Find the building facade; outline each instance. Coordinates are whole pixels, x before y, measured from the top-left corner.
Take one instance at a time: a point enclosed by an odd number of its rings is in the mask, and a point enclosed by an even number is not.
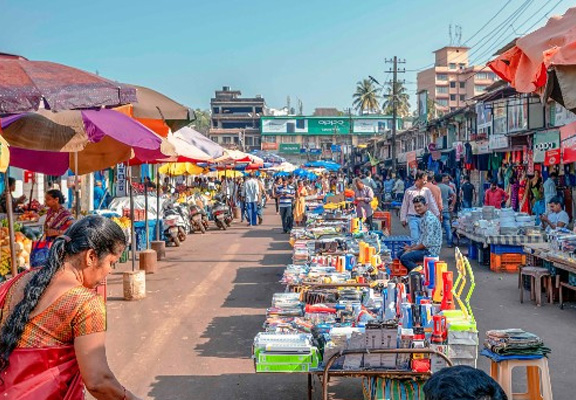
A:
[[[237,149],[247,151],[254,149],[260,149],[260,117],[264,115],[265,105],[265,101],[261,96],[257,95],[252,98],[245,98],[241,97],[241,91],[232,89],[226,85],[222,89],[215,92],[215,97],[211,99],[211,127],[208,135],[212,140],[226,148]]]
[[[435,56],[435,62],[433,67],[419,72],[417,76],[417,91],[428,91],[428,96],[434,103],[436,110],[443,114],[451,112],[465,106],[467,101],[480,94],[496,80],[496,75],[482,66],[469,66],[469,48],[448,46],[434,52]]]
[[[392,116],[356,116],[348,115],[346,116],[288,116],[276,117],[266,116],[261,118],[262,150],[277,151],[281,155],[295,161],[321,158],[325,159],[330,158],[338,161],[350,148],[367,143],[373,139],[380,138],[392,131]],[[402,120],[397,118],[397,130],[402,126]]]

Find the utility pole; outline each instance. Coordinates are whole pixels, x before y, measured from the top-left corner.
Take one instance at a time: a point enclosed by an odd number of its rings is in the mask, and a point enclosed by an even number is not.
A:
[[[397,77],[398,73],[405,73],[405,69],[398,71],[398,64],[401,63],[401,64],[405,63],[405,60],[398,60],[397,56],[395,56],[390,60],[386,59],[386,63],[392,63],[393,65],[392,70],[388,70],[393,74],[392,85],[392,139],[391,148],[392,152],[391,156],[392,160],[392,170],[397,172],[397,161],[396,142],[397,112],[398,100],[397,87],[398,81]]]

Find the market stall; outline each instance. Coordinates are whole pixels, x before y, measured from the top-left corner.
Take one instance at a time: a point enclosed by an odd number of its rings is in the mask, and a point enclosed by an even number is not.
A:
[[[382,391],[391,384],[420,393],[424,381],[434,372],[447,365],[458,364],[476,366],[478,343],[476,324],[469,302],[475,286],[471,267],[467,259],[456,250],[456,273],[449,272],[447,264],[437,258],[425,259],[423,270],[406,274],[396,258],[398,250],[411,240],[407,237],[384,236],[382,232],[369,231],[362,226],[350,202],[323,203],[317,198],[310,198],[305,227],[293,228],[290,239],[293,249],[292,263],[287,266],[280,281],[287,288],[284,292],[274,294],[262,331],[254,339],[253,351],[256,373],[308,373],[308,397],[311,398],[315,383],[320,380],[323,399],[328,399],[328,383],[331,376],[355,376],[363,378],[363,390],[373,399],[381,399]]]

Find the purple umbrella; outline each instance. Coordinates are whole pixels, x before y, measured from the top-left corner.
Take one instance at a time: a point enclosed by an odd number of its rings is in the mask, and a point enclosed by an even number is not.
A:
[[[128,160],[134,155],[144,161],[166,158],[174,155],[173,147],[165,140],[134,119],[113,110],[102,109],[98,110],[75,110],[56,113],[44,110],[37,113],[26,113],[8,117],[1,120],[4,137],[11,146],[13,156],[11,165],[34,171],[54,175],[61,175],[69,168],[76,172],[75,163],[76,153],[78,158],[78,173],[83,174],[103,169]]]
[[[37,110],[42,107],[56,111],[107,106],[115,106],[137,102],[136,89],[127,85],[117,83],[94,74],[64,65],[45,61],[32,61],[20,56],[0,53],[0,115],[25,112]]]

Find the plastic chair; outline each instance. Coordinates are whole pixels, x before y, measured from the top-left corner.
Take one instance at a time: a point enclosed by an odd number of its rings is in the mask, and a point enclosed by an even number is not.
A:
[[[545,356],[539,359],[527,360],[522,360],[514,359],[497,362],[492,359],[490,373],[491,377],[497,381],[507,395],[509,400],[523,399],[530,400],[553,400],[553,396],[549,372],[548,360]],[[512,388],[512,370],[517,367],[526,367],[526,375],[528,392],[524,393],[513,393]]]

